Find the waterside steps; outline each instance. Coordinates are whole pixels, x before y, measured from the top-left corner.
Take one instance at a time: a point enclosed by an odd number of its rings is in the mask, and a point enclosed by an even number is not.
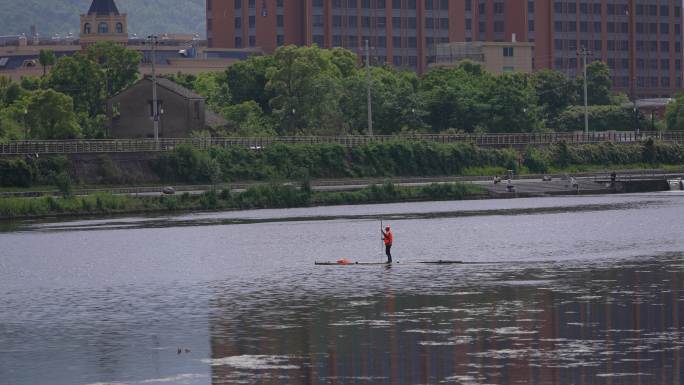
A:
[[[650,177],[630,178],[618,179],[614,180],[608,179],[603,180],[598,178],[595,182],[610,188],[615,193],[632,193],[647,192],[666,191],[674,189],[677,190],[682,189],[681,180],[677,180],[681,183],[672,184],[670,179],[660,176],[656,177]]]
[[[504,198],[509,197],[525,197],[559,195],[570,195],[620,193],[652,192],[674,190],[684,190],[684,183],[679,175],[667,174],[665,175],[640,175],[615,177],[607,176],[588,178],[571,178],[544,177],[537,180],[533,179],[513,179],[510,183],[503,181],[485,186],[491,196]]]

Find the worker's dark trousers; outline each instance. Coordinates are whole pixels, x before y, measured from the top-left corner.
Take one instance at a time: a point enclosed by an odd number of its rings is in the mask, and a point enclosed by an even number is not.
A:
[[[385,250],[387,258],[388,258],[388,262],[390,263],[392,262],[391,249],[392,245],[390,244],[386,244],[385,246]]]

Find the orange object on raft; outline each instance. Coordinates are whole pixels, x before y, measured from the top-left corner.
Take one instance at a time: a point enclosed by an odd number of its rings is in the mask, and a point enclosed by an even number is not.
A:
[[[343,258],[339,260],[338,259],[337,264],[344,265],[348,265],[352,263],[348,260],[349,259]]]

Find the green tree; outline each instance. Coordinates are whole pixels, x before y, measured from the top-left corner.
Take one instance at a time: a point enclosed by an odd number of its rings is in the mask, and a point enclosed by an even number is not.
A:
[[[265,88],[273,93],[270,103],[274,116],[277,120],[282,131],[292,134],[340,134],[346,131],[339,101],[342,94],[340,69],[332,63],[330,50],[321,50],[317,46],[307,47],[284,46],[276,50],[273,60],[273,64],[267,71],[268,82]]]
[[[588,106],[590,128],[593,131],[620,130],[633,130],[635,127],[634,116],[631,109],[626,109],[621,106],[607,105],[608,106],[601,105],[597,106]],[[558,115],[555,128],[560,131],[580,131],[584,130],[584,107],[577,106],[573,106],[567,108]],[[639,115],[640,127],[644,127],[643,115]]]
[[[270,113],[271,109],[269,104],[272,94],[266,87],[268,80],[266,74],[267,69],[273,65],[274,57],[272,54],[267,56],[253,56],[246,60],[237,62],[231,65],[226,71],[225,80],[230,91],[233,103],[238,104],[247,101],[254,100],[261,106],[262,110],[266,111]]]
[[[538,102],[544,116],[548,120],[553,121],[561,111],[577,102],[577,90],[574,82],[561,72],[547,69],[543,69],[533,74],[531,78]]]
[[[110,42],[99,42],[88,47],[85,57],[98,64],[103,74],[106,86],[106,93],[108,97],[113,95],[125,89],[134,83],[138,78],[138,68],[143,56],[137,51],[128,49],[121,45]]]
[[[70,57],[63,57],[58,60],[47,78],[47,86],[72,97],[76,111],[81,112],[87,112],[90,116],[94,116],[103,111],[104,102],[107,97],[105,83],[104,74],[96,62],[92,61],[85,55],[78,53]]]
[[[517,74],[506,74],[495,77],[490,81],[487,87],[486,98],[489,104],[487,109],[488,117],[487,127],[490,132],[528,132],[537,130],[540,127],[538,117],[537,105],[534,92],[526,74]]]
[[[75,112],[72,98],[67,95],[49,89],[36,91],[26,98],[26,108],[28,112],[26,119],[26,123],[28,127],[31,138],[38,139],[73,139],[80,136],[81,130],[78,124]]]
[[[666,117],[666,121],[668,130],[684,130],[684,94],[679,93],[675,96],[673,101],[667,106]]]
[[[611,104],[611,95],[612,83],[610,75],[610,69],[607,64],[601,61],[595,61],[587,65],[587,100],[589,105],[607,105]],[[579,90],[580,102],[583,102],[583,90],[584,88],[583,77],[577,77],[577,86]]]
[[[484,121],[484,114],[485,84],[490,81],[490,74],[476,70],[476,67],[467,66],[467,69],[463,67],[455,68],[439,68],[429,71],[421,80],[421,90],[420,99],[424,101],[427,114],[426,121],[434,131],[440,132],[450,129],[472,132]],[[474,76],[473,73],[480,73]]]
[[[43,76],[46,76],[47,72],[47,67],[50,66],[54,65],[56,60],[56,56],[52,50],[41,50],[39,54],[39,62],[43,68]]]
[[[9,77],[0,76],[0,108],[4,106],[8,106],[21,98],[26,92],[19,84],[13,81]]]
[[[228,120],[231,131],[229,134],[239,136],[275,136],[276,132],[274,128],[273,123],[264,113],[259,104],[254,101],[247,101],[242,103],[225,107],[221,111],[221,115]]]
[[[231,100],[231,96],[226,79],[226,73],[215,73],[209,72],[199,74],[192,83],[192,89],[201,95],[206,98],[207,105],[213,110],[217,111],[221,108],[230,104]]]
[[[425,124],[421,121],[425,115],[422,104],[418,96],[417,86],[418,82],[417,76],[412,72],[400,72],[388,67],[372,67],[371,72],[372,105],[374,134],[396,134],[403,130],[422,130]],[[344,95],[341,101],[343,112],[352,132],[365,134],[367,130],[367,81],[365,71],[355,71],[355,75],[343,80]]]

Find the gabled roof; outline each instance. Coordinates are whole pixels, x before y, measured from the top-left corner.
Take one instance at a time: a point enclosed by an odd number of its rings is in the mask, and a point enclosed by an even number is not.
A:
[[[182,86],[168,79],[160,77],[157,77],[157,86],[165,89],[186,99],[195,99],[204,100],[205,98],[189,89]],[[127,94],[130,89],[140,86],[143,82],[147,83],[145,87],[150,86],[150,93],[152,88],[152,80],[150,76],[146,76],[140,80],[130,87],[111,97],[110,100],[115,99],[119,99],[123,94]]]
[[[187,99],[204,99],[202,96],[196,93],[191,90],[180,85],[166,78],[157,77],[157,85],[177,94]],[[148,77],[147,79],[151,82],[151,78]]]
[[[110,14],[119,15],[119,12],[114,0],[93,0],[87,15],[93,15],[93,14],[105,16]]]

